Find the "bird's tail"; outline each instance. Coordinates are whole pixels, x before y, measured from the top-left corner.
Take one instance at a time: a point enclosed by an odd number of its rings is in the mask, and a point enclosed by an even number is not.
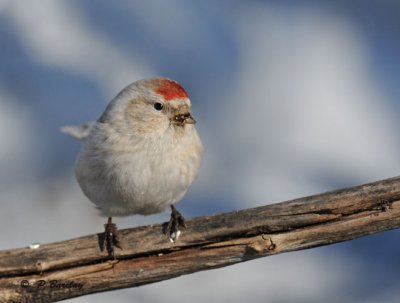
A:
[[[95,121],[91,121],[80,125],[70,125],[61,127],[60,130],[61,132],[70,136],[76,139],[83,141],[88,137],[92,129],[96,122]]]

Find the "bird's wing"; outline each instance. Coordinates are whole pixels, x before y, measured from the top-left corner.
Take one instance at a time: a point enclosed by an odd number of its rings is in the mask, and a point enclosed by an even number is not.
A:
[[[89,121],[89,122],[79,125],[70,125],[61,127],[60,130],[61,132],[81,141],[85,140],[89,135],[92,129],[96,122],[94,121]]]

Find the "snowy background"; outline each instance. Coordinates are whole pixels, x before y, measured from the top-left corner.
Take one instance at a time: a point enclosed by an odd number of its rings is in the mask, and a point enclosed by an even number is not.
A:
[[[81,193],[73,175],[73,166],[80,143],[58,132],[60,126],[96,119],[110,100],[126,85],[138,79],[160,75],[178,80],[190,94],[199,131],[206,147],[206,155],[200,176],[178,208],[187,218],[262,205],[400,175],[400,129],[398,121],[400,110],[400,4],[396,1],[287,1],[154,1],[0,0],[0,227],[0,249],[23,247],[35,242],[46,243],[99,232],[105,222]],[[294,302],[400,302],[400,231],[392,231],[341,244],[265,258],[221,269],[198,273],[143,287],[92,295],[70,300],[74,303],[139,302]],[[169,214],[155,216],[119,218],[115,220],[120,228],[167,221]]]

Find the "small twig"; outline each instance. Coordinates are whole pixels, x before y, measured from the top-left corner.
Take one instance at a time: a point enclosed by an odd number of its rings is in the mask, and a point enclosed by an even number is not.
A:
[[[102,234],[92,235],[60,242],[43,245],[35,249],[26,248],[0,251],[0,302],[53,302],[92,293],[136,286],[155,282],[202,270],[221,267],[265,256],[335,243],[383,231],[400,227],[400,177],[368,184],[286,202],[211,216],[200,217],[185,221],[187,228],[182,234],[178,242],[172,243],[165,239],[162,224],[134,228],[119,231],[120,239],[124,246],[115,252],[116,260],[111,260],[106,250],[100,251],[99,244]]]

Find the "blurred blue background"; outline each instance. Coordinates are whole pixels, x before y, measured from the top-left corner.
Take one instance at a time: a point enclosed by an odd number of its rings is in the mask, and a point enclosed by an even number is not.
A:
[[[187,218],[262,205],[400,175],[400,130],[398,120],[400,109],[400,1],[310,1],[172,1],[0,0],[0,183],[1,221],[0,249],[23,247],[35,242],[46,243],[102,231],[103,220],[81,192],[73,176],[73,167],[80,143],[58,132],[60,126],[96,119],[110,100],[126,85],[136,80],[159,75],[176,79],[190,93],[194,113],[206,152],[201,174],[178,208]],[[71,299],[67,302],[181,302],[185,301],[198,302],[399,302],[400,231],[391,231],[340,244],[265,258],[221,269],[198,273],[151,285]],[[166,221],[169,213],[154,216],[119,218],[115,220],[121,228]]]

